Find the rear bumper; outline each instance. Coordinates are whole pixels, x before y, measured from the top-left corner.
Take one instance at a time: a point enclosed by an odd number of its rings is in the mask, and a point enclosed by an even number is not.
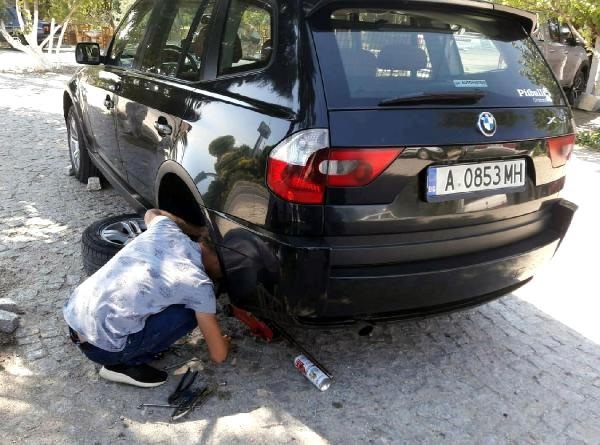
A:
[[[378,238],[370,237],[370,242],[354,237],[315,240],[281,238],[246,232],[244,239],[252,244],[251,250],[239,237],[224,256],[232,302],[260,316],[284,322],[290,320],[303,325],[339,325],[364,320],[374,321],[413,318],[459,309],[483,303],[512,291],[528,281],[539,267],[551,259],[565,235],[577,207],[564,199],[550,202],[539,212],[510,220],[457,229],[431,231]],[[228,246],[227,234],[222,243]]]

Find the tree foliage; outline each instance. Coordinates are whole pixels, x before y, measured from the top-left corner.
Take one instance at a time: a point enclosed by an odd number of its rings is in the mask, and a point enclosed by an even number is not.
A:
[[[122,16],[123,10],[129,7],[133,2],[132,0],[51,0],[46,2],[47,8],[44,15],[48,18],[54,18],[58,21],[64,20],[74,8],[76,12],[72,15],[71,22],[75,24],[84,25],[90,25],[94,27],[110,26],[114,26]]]
[[[592,72],[589,79],[588,92],[592,92],[597,81],[600,84],[600,70],[598,68],[600,60],[600,53],[596,50],[600,44],[600,2],[597,0],[495,0],[496,2],[538,13],[542,20],[552,17],[558,18],[561,22],[568,23],[575,28],[577,32],[585,41],[587,49],[593,53],[594,62],[592,66]],[[600,93],[600,85],[597,85],[596,91]]]
[[[546,19],[550,17],[555,17],[564,22],[569,23],[576,28],[579,33],[585,38],[588,48],[592,48],[596,37],[600,36],[600,2],[593,0],[499,0],[496,2],[538,13],[542,19]]]
[[[12,47],[26,53],[36,60],[39,67],[50,68],[51,64],[48,58],[44,55],[43,50],[47,49],[48,53],[52,53],[55,39],[58,35],[58,41],[54,52],[59,53],[67,26],[71,24],[80,25],[87,25],[97,29],[107,26],[114,28],[126,12],[136,0],[0,0],[0,37],[4,38]],[[10,29],[13,35],[9,35],[3,24],[4,12],[7,7],[17,7],[19,14],[22,19],[21,30]],[[34,25],[34,20],[37,15],[40,19],[51,23],[51,35],[39,45],[37,39],[37,29]]]

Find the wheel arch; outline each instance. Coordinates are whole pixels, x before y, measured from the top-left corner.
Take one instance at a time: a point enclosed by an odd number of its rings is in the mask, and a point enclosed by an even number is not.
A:
[[[74,105],[74,101],[73,101],[71,96],[68,91],[64,91],[63,96],[63,114],[66,120],[68,113],[69,109]]]
[[[155,195],[154,200],[157,207],[170,212],[178,216],[191,223],[199,225],[206,225],[211,231],[215,227],[205,206],[202,197],[189,173],[178,163],[172,160],[167,160],[161,166],[158,171],[155,182]]]

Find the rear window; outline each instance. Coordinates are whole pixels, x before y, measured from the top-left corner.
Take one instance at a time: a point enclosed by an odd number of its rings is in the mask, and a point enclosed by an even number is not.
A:
[[[382,101],[414,95],[469,93],[481,92],[483,97],[468,101],[463,106],[482,107],[508,107],[564,105],[560,88],[533,41],[517,23],[497,16],[481,15],[464,12],[447,12],[443,10],[413,10],[358,8],[345,8],[320,12],[311,22],[329,107],[338,108],[377,107]],[[432,106],[428,104],[410,104],[410,106]],[[457,106],[446,102],[440,106]]]

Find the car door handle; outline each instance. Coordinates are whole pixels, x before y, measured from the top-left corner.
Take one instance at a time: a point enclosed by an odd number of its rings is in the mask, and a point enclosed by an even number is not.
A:
[[[113,107],[114,109],[114,101],[107,95],[104,101],[104,105],[106,109],[111,110]]]
[[[171,126],[159,120],[155,122],[154,126],[160,136],[167,136],[172,134],[173,130]]]

